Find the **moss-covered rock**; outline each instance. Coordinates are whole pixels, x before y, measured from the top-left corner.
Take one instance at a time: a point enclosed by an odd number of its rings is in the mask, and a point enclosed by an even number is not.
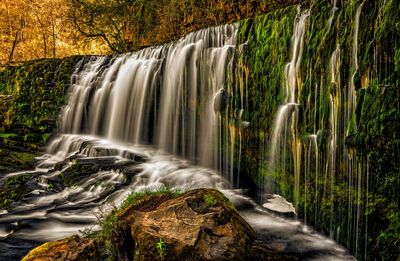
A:
[[[17,202],[23,198],[28,194],[38,187],[36,182],[38,173],[27,173],[21,174],[11,176],[5,179],[4,184],[0,184],[1,188],[0,193],[0,209],[10,209],[14,207],[16,202]]]
[[[250,255],[255,234],[252,229],[239,215],[229,201],[221,192],[211,189],[197,189],[182,194],[169,190],[151,193],[133,193],[122,206],[101,222],[102,230],[85,237],[74,236],[60,241],[47,243],[31,251],[23,260],[40,260],[45,257],[54,260],[81,260],[86,258],[116,260],[120,259],[129,260],[237,260]]]
[[[78,236],[72,236],[65,239],[59,241],[46,243],[34,249],[27,255],[22,259],[23,261],[56,260],[101,260],[101,248],[103,247],[98,241],[88,238],[82,238]]]
[[[62,106],[64,105],[68,88],[70,84],[70,79],[77,64],[83,57],[73,57],[62,59],[48,59],[31,61],[14,66],[0,67],[0,148],[2,155],[0,158],[0,173],[15,171],[28,168],[32,168],[33,163],[31,155],[37,155],[42,147],[46,144],[52,134],[56,132],[56,124],[58,115]],[[29,158],[26,153],[30,154]]]

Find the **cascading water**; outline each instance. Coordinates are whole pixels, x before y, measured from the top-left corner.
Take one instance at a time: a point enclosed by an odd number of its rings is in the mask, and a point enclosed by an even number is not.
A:
[[[333,190],[332,186],[333,186],[335,180],[337,161],[338,132],[339,131],[338,127],[340,104],[341,91],[340,74],[340,48],[338,44],[335,50],[332,55],[330,63],[331,69],[331,81],[329,93],[330,107],[330,115],[329,119],[330,125],[330,139],[328,155],[326,166],[325,174],[326,178],[324,184],[331,184],[330,188],[331,192]],[[333,237],[334,232],[331,224],[330,232],[330,236]],[[332,199],[334,193],[330,193],[329,197]],[[337,233],[340,233],[340,228],[338,228]],[[329,182],[326,181],[329,177]],[[333,218],[333,214],[332,214],[331,218]],[[336,234],[336,239],[338,236]],[[332,209],[331,213],[333,213]]]
[[[227,88],[229,84],[227,80],[230,74],[235,50],[237,24],[217,27],[193,33],[174,44],[146,49],[134,54],[117,57],[110,61],[102,57],[98,58],[91,64],[85,66],[73,85],[69,104],[63,111],[61,130],[65,133],[83,133],[102,136],[109,139],[138,144],[153,144],[164,151],[183,156],[201,165],[221,170],[223,169],[218,153],[218,145],[223,144],[219,134],[219,121],[213,110],[214,95],[222,88]]]
[[[231,81],[235,59],[238,24],[215,27],[190,34],[175,43],[157,47],[144,49],[135,53],[111,57],[92,57],[81,62],[72,78],[69,101],[61,113],[59,127],[60,133],[50,144],[46,155],[41,158],[36,170],[25,174],[32,175],[37,180],[31,197],[24,199],[13,211],[0,213],[0,255],[9,259],[18,258],[29,249],[41,242],[61,238],[97,223],[96,217],[113,205],[118,205],[132,191],[167,187],[185,189],[201,187],[221,188],[237,207],[239,211],[263,238],[274,238],[279,245],[284,244],[291,252],[322,260],[329,258],[352,259],[342,247],[314,232],[297,221],[287,220],[273,216],[243,195],[243,191],[227,190],[235,182],[233,165],[240,166],[240,162],[235,162],[235,146],[239,145],[240,158],[243,129],[250,125],[243,117],[245,107],[242,89],[240,106],[234,108],[229,97],[233,89]],[[297,94],[301,86],[299,71],[305,26],[308,12],[298,14],[294,28],[292,59],[286,68],[286,103],[280,111],[274,136],[274,167],[281,167],[279,163],[285,154],[286,131],[293,145],[295,162],[300,160],[299,138],[295,132],[297,112]],[[309,146],[318,154],[314,135]],[[0,182],[11,176],[21,173],[13,173],[2,178]],[[295,173],[301,168],[296,164]],[[196,168],[193,163],[202,166]]]
[[[325,16],[328,20],[323,31],[313,34],[314,17],[310,17],[308,11],[298,13],[295,19],[291,41],[291,58],[283,73],[284,83],[280,92],[284,94],[283,105],[279,106],[274,118],[274,124],[270,128],[271,135],[270,141],[265,147],[270,147],[270,153],[266,160],[269,166],[268,180],[263,180],[265,189],[262,193],[284,192],[294,203],[296,210],[300,212],[306,223],[312,224],[318,229],[325,229],[330,237],[345,243],[357,256],[367,259],[368,243],[368,219],[364,216],[368,199],[369,181],[368,159],[366,159],[367,170],[363,167],[365,163],[362,154],[347,144],[349,138],[357,133],[356,111],[357,105],[357,89],[363,88],[369,80],[359,76],[359,29],[362,11],[366,1],[352,4],[353,15],[350,36],[351,55],[349,61],[349,75],[344,76],[343,69],[347,61],[343,51],[346,47],[337,39],[338,35],[334,26],[339,9],[337,1],[333,0],[331,9],[325,9]],[[310,50],[320,52],[319,48],[326,48],[329,40],[336,45],[329,45],[332,51],[326,60],[317,54],[315,60]],[[341,201],[335,199],[340,192],[344,195]],[[309,56],[302,62],[303,51]],[[304,46],[304,42],[310,45],[314,44],[314,47]],[[286,182],[290,185],[291,191],[288,191]],[[306,83],[303,87],[302,75]],[[342,9],[346,4],[339,3]],[[310,26],[306,25],[310,20]],[[306,89],[303,93],[302,88]]]
[[[298,14],[295,19],[291,47],[291,61],[286,65],[284,75],[284,84],[285,96],[284,103],[278,110],[272,134],[270,167],[271,171],[281,171],[285,172],[287,170],[286,159],[287,145],[292,148],[288,150],[292,153],[293,165],[293,169],[295,177],[295,188],[299,188],[300,176],[300,166],[301,144],[296,132],[297,127],[298,109],[298,95],[300,91],[302,83],[299,70],[304,44],[304,38],[306,22],[309,15],[308,10],[302,13],[299,7]],[[296,200],[298,197],[298,189],[294,192]]]

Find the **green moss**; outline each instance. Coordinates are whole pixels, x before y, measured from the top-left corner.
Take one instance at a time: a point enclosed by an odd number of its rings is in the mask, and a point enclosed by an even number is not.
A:
[[[51,135],[56,129],[56,123],[59,111],[65,101],[67,89],[70,83],[70,78],[76,65],[83,57],[72,57],[63,59],[47,59],[31,61],[14,66],[0,67],[0,94],[4,94],[11,95],[7,102],[5,109],[0,107],[0,143],[1,147],[7,150],[7,155],[0,159],[0,171],[11,172],[33,167],[33,163],[34,155],[38,154],[40,149],[45,145]]]
[[[146,191],[133,192],[126,198],[118,209],[120,211],[122,211],[128,208],[133,205],[137,204],[141,200],[146,197],[151,196],[157,196],[164,195],[171,198],[175,198],[181,195],[183,191],[175,190],[171,189],[167,187],[164,187],[157,190],[144,190]]]
[[[14,100],[9,108],[13,116],[12,120],[11,129],[30,129],[32,133],[41,134],[49,130],[53,131],[56,127],[55,124],[59,110],[65,101],[66,93],[72,73],[78,61],[82,59],[81,57],[74,57],[62,59],[50,59],[31,61],[15,67],[7,67],[0,70],[0,86],[4,86],[3,91],[7,94],[14,95]],[[52,126],[48,125],[52,121]]]
[[[216,200],[213,195],[206,194],[208,195],[204,195],[203,198],[203,199],[206,205],[206,207],[212,207],[216,204]]]
[[[303,54],[298,76],[301,80],[299,95],[300,110],[295,135],[301,139],[301,157],[299,177],[295,178],[291,143],[287,145],[285,163],[286,169],[269,170],[269,143],[277,108],[283,97],[283,68],[290,58],[290,47],[293,24],[296,13],[295,7],[271,13],[254,19],[241,22],[239,32],[239,43],[244,44],[240,50],[237,65],[235,87],[232,91],[232,108],[245,108],[245,119],[251,121],[251,126],[244,131],[245,138],[242,144],[242,153],[235,161],[240,161],[241,171],[251,177],[254,182],[270,193],[279,193],[297,204],[299,214],[319,230],[332,235],[341,243],[345,245],[362,261],[366,255],[392,260],[399,255],[398,235],[388,227],[395,227],[397,217],[391,213],[400,206],[400,182],[398,177],[400,161],[398,157],[400,120],[399,97],[400,37],[400,3],[396,1],[338,1],[332,24],[328,22],[332,15],[332,1],[309,1],[310,15],[307,20]],[[347,99],[353,75],[356,69],[352,58],[355,28],[355,15],[362,2],[358,39],[358,70],[354,78],[357,102],[356,107],[349,110],[350,103]],[[331,166],[330,144],[333,133],[331,120],[335,109],[338,114],[336,152],[334,156],[336,164]],[[336,48],[340,48],[339,71],[334,80],[332,76],[331,58]],[[318,170],[316,166],[315,149],[309,138],[310,134],[317,134],[318,158]],[[349,156],[353,158],[351,167],[348,162]],[[241,96],[244,91],[244,101]],[[389,253],[389,247],[394,254]]]
[[[30,173],[26,174],[15,175],[8,178],[6,180],[0,191],[0,208],[7,209],[11,209],[14,202],[17,202],[24,197],[23,196],[31,191],[27,183],[36,177]]]
[[[14,137],[17,137],[18,135],[14,133],[0,133],[0,138],[7,139]]]

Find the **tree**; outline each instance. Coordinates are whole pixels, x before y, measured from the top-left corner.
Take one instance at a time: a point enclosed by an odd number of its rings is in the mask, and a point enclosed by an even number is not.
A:
[[[21,61],[40,58],[45,58],[50,56],[54,58],[83,53],[89,54],[96,53],[94,54],[104,53],[106,49],[104,45],[93,41],[88,42],[86,37],[84,37],[76,30],[68,15],[70,6],[70,0],[1,0],[0,5],[0,44],[0,64],[8,62]]]
[[[101,0],[97,1],[83,0],[72,0],[72,7],[70,10],[70,15],[76,29],[86,37],[94,39],[103,39],[110,49],[115,52],[125,52],[129,50],[128,41],[129,43],[128,37],[130,30],[129,18],[131,9],[129,0]]]
[[[11,50],[8,60],[8,62],[12,62],[14,52],[17,45],[21,40],[21,36],[20,36],[25,25],[25,19],[21,16],[20,18],[19,16],[18,23],[17,21],[18,26],[15,32],[14,38]]]

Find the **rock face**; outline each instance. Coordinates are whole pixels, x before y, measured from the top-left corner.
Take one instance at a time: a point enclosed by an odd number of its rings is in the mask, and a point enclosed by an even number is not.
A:
[[[132,235],[138,247],[139,253],[143,253],[139,259],[144,260],[150,259],[162,254],[160,250],[164,241],[166,255],[170,255],[174,259],[179,260],[186,259],[217,260],[229,260],[241,257],[247,253],[255,236],[251,227],[242,219],[229,202],[221,193],[215,190],[194,190],[178,198],[166,201],[152,211],[138,212],[133,208],[129,210],[126,219],[130,224]],[[153,248],[158,244],[159,248]],[[147,251],[152,249],[156,251],[149,251]]]
[[[145,260],[241,260],[250,253],[255,236],[254,231],[236,211],[227,198],[217,190],[209,189],[196,189],[188,192],[176,198],[162,195],[145,197],[118,214],[118,223],[114,232],[107,238],[81,238],[77,236],[51,243],[47,243],[31,251],[23,260],[58,260],[77,260],[94,259]]]

